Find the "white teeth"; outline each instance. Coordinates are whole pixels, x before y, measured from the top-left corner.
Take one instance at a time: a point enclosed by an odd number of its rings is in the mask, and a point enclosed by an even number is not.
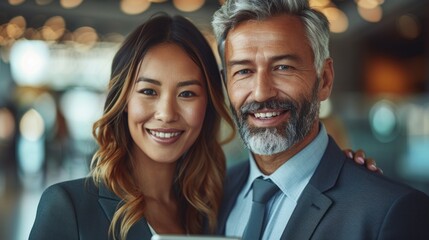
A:
[[[159,138],[166,138],[166,139],[178,136],[181,133],[179,132],[167,132],[169,133],[164,132],[160,132],[152,130],[150,130],[150,133],[154,136],[158,137]]]
[[[268,118],[275,117],[280,115],[280,112],[268,112],[264,113],[256,113],[253,115],[257,118]]]

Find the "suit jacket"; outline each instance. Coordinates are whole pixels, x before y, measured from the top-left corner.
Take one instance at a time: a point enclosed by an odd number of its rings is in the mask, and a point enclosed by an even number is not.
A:
[[[325,239],[333,240],[338,239],[344,240],[395,239],[429,239],[429,197],[421,192],[406,186],[394,182],[379,174],[374,173],[346,158],[345,154],[341,151],[334,141],[330,138],[327,148],[316,170],[309,183],[303,191],[284,231],[281,239],[294,240],[316,239],[320,240]],[[222,211],[219,216],[219,234],[224,233],[226,220],[235,203],[237,197],[248,177],[249,171],[249,162],[245,161],[234,167],[229,171],[225,186],[225,192]]]
[[[94,185],[92,179],[86,178],[55,184],[46,189],[42,195],[38,208],[35,221],[30,234],[29,240],[66,240],[70,239],[89,240],[99,240],[113,239],[108,237],[108,230],[113,216],[120,201],[117,196],[102,185],[98,188]],[[131,228],[126,239],[133,240],[150,240],[152,235],[145,219],[141,219]]]

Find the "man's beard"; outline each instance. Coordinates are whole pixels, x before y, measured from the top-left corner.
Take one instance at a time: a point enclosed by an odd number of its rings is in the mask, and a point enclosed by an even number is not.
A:
[[[309,100],[303,96],[300,108],[298,102],[290,99],[271,99],[262,103],[258,102],[252,102],[244,104],[240,109],[239,115],[231,105],[231,110],[241,136],[245,144],[253,153],[261,155],[271,155],[288,150],[297,143],[303,140],[310,132],[313,126],[314,122],[318,117],[320,103],[317,96],[318,90],[318,82],[317,80]],[[249,125],[247,119],[251,113],[261,109],[271,109],[274,111],[289,111],[290,116],[287,122],[275,127],[254,127]]]

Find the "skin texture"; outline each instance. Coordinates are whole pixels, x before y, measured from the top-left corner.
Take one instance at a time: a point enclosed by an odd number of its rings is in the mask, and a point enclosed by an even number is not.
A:
[[[287,99],[297,103],[299,113],[305,101],[310,101],[313,93],[319,102],[327,99],[331,93],[334,75],[332,59],[326,60],[320,76],[316,73],[312,51],[309,43],[302,40],[306,38],[303,24],[296,16],[281,15],[262,21],[246,21],[240,24],[229,32],[226,41],[225,48],[227,89],[233,111],[240,118],[240,108],[247,103],[256,102],[261,103],[270,100],[280,100]],[[266,174],[270,174],[314,139],[318,132],[318,117],[311,120],[309,131],[303,139],[286,150],[281,152],[269,155],[253,154],[260,169]],[[247,122],[253,128],[275,128],[290,121],[291,112],[283,109],[271,109],[263,108],[252,113],[269,113],[273,112],[280,115],[262,119],[248,113]]]
[[[172,188],[177,161],[190,147],[200,134],[204,119],[207,103],[207,97],[204,79],[199,68],[180,47],[174,44],[164,43],[152,47],[147,53],[141,63],[140,70],[126,108],[130,133],[134,143],[132,150],[132,154],[135,159],[134,164],[135,175],[146,198],[146,206],[145,217],[157,233],[184,233],[179,216],[179,207]]]

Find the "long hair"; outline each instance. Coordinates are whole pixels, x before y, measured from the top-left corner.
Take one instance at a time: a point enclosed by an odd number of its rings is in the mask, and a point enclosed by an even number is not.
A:
[[[216,229],[217,218],[223,191],[223,182],[225,174],[225,157],[221,147],[220,131],[222,118],[232,130],[227,140],[233,139],[235,132],[234,125],[226,106],[218,66],[210,45],[198,29],[186,18],[179,16],[172,17],[165,14],[157,14],[135,29],[124,41],[113,59],[111,75],[103,116],[93,125],[93,134],[100,148],[94,155],[91,164],[91,174],[96,184],[103,184],[123,200],[114,215],[109,231],[115,239],[117,233],[121,239],[125,239],[130,227],[145,215],[145,199],[135,182],[131,168],[132,164],[131,151],[132,141],[127,122],[127,116],[124,111],[135,80],[138,74],[141,61],[150,48],[161,43],[171,43],[176,44],[184,50],[200,69],[206,81],[208,101],[202,131],[195,142],[182,158],[178,160],[174,186],[177,191],[180,206],[182,213],[182,223],[187,233],[192,234],[200,234],[206,231],[212,232]]]
[[[319,77],[322,72],[325,60],[329,57],[329,22],[325,16],[320,12],[314,9],[310,8],[308,0],[229,0],[219,9],[214,13],[212,24],[218,44],[220,57],[224,60],[224,45],[228,32],[240,23],[249,20],[256,20],[260,21],[275,16],[286,14],[293,15],[299,17],[304,25],[309,43],[314,55],[314,66]]]

